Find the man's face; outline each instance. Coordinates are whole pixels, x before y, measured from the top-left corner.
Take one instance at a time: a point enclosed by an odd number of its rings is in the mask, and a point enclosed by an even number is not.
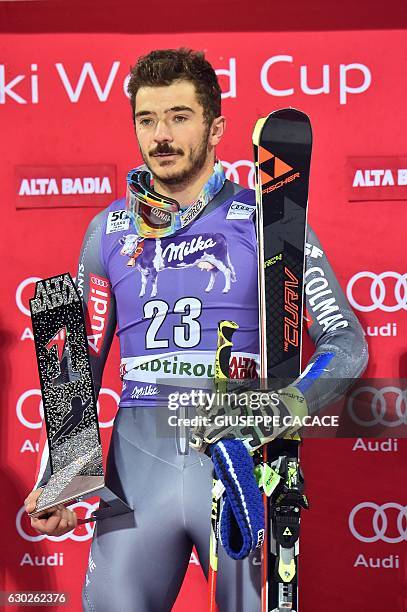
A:
[[[193,179],[205,165],[210,149],[210,127],[204,120],[202,107],[198,101],[193,83],[183,80],[175,82],[168,86],[156,87],[141,87],[136,94],[135,105],[135,119],[136,133],[141,153],[144,161],[154,176],[163,183],[174,185],[184,183]]]

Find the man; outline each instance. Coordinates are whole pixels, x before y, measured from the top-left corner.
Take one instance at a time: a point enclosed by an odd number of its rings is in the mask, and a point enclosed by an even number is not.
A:
[[[154,51],[138,60],[131,73],[129,89],[135,131],[142,157],[154,180],[154,191],[178,202],[184,226],[171,236],[159,236],[158,226],[150,226],[150,238],[140,238],[140,228],[148,231],[148,217],[130,205],[127,218],[123,198],[95,217],[85,236],[79,263],[78,282],[93,332],[91,340],[93,376],[98,394],[104,365],[116,325],[120,341],[123,388],[108,458],[107,484],[135,510],[130,514],[100,521],[96,526],[83,593],[84,610],[153,612],[171,610],[182,583],[194,544],[205,574],[208,569],[212,463],[207,456],[188,448],[183,431],[174,427],[163,433],[156,417],[160,408],[168,411],[168,394],[174,381],[212,378],[218,321],[227,317],[240,325],[234,337],[231,377],[253,377],[258,359],[257,257],[255,228],[249,206],[254,206],[254,192],[227,180],[214,152],[225,131],[225,119],[221,113],[221,91],[214,71],[202,54],[182,49]],[[324,277],[337,306],[342,324],[331,325],[317,317],[321,303],[314,291],[307,303],[309,334],[317,346],[308,368],[323,354],[329,354],[329,365],[313,380],[306,398],[314,410],[325,379],[358,377],[367,365],[367,350],[362,330],[345,298],[314,233],[308,228],[307,282],[318,285],[318,276]],[[220,549],[217,597],[220,612],[260,610],[260,569],[251,556],[243,562],[234,562]],[[32,518],[32,525],[40,532],[59,536],[77,525],[76,513],[59,506],[48,519]],[[97,317],[92,296],[102,285],[108,310],[105,317]],[[247,217],[236,219],[229,211],[234,200],[247,205]],[[38,488],[26,500],[27,511],[33,510]],[[49,471],[41,472],[36,487],[42,486],[49,477]],[[329,401],[325,386],[323,402]]]

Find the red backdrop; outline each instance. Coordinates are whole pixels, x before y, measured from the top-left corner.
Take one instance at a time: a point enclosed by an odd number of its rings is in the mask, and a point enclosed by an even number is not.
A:
[[[22,511],[23,500],[33,484],[40,423],[40,395],[27,307],[35,279],[74,269],[87,222],[109,201],[124,194],[126,171],[140,162],[124,85],[130,67],[138,56],[154,48],[184,46],[202,49],[219,73],[224,94],[223,108],[228,120],[227,133],[218,153],[232,179],[251,184],[251,132],[257,118],[289,104],[310,114],[314,132],[309,217],[368,336],[371,358],[366,376],[399,378],[405,376],[406,362],[402,338],[405,331],[406,279],[402,229],[406,224],[407,156],[403,112],[407,89],[404,72],[407,58],[405,31],[382,31],[153,35],[107,34],[6,34],[1,39],[0,81],[2,221],[3,290],[1,303],[2,445],[4,545],[2,555],[7,572],[5,589],[68,591],[73,610],[80,610],[80,591],[92,532],[83,526],[61,541],[42,537],[32,530]],[[405,440],[392,440],[376,448],[365,440],[307,440],[302,455],[313,510],[304,514],[301,565],[301,601],[304,612],[346,611],[403,609],[402,589],[405,558],[401,548],[405,535],[405,492],[402,487],[402,458],[406,456]],[[115,345],[105,376],[100,401],[100,415],[104,445],[106,449],[120,386],[117,375],[118,351]],[[204,611],[206,598],[201,571],[193,555],[186,582],[174,609]],[[394,380],[390,388],[371,393],[372,411],[368,419],[377,419],[377,406],[396,405],[396,418],[405,424],[405,394]],[[64,176],[81,180],[62,183]],[[89,504],[82,502],[79,512],[85,512]]]

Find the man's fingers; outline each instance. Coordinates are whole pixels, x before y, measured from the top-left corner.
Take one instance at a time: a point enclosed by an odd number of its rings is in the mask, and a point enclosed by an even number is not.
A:
[[[49,509],[40,515],[31,517],[31,524],[34,529],[43,534],[55,536],[60,536],[69,531],[76,528],[78,521],[76,513],[63,505],[64,504],[58,504],[58,505]],[[26,510],[30,513],[31,504],[29,501],[29,496],[26,501]]]
[[[60,522],[58,528],[59,530],[63,530],[67,528],[68,526],[68,522],[67,518],[63,516],[60,520]]]
[[[31,492],[24,501],[25,508],[28,513],[29,513],[35,510],[37,500],[40,495],[42,491],[42,488],[41,488]]]
[[[69,518],[67,524],[69,529],[75,529],[77,524],[77,523],[74,518]]]
[[[71,529],[75,529],[78,523],[78,519],[76,513],[73,511],[69,510],[70,516],[69,514],[69,519],[68,524]]]
[[[76,513],[66,508],[62,512],[62,516],[61,521],[58,528],[58,535],[61,535],[66,532],[76,528],[78,521]]]
[[[42,519],[34,517],[31,518],[31,523],[34,528],[42,533],[48,534],[52,534],[53,531],[57,529],[60,523],[61,518],[60,514],[55,514],[50,517],[46,519]]]

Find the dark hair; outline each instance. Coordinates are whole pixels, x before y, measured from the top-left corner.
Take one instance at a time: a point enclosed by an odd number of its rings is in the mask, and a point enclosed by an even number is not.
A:
[[[133,121],[135,112],[135,100],[138,89],[144,86],[167,86],[178,80],[187,80],[194,84],[198,101],[203,108],[204,120],[210,125],[214,119],[221,115],[221,91],[216,74],[212,66],[205,58],[204,53],[185,48],[175,49],[155,50],[146,55],[139,58],[137,62],[131,69],[128,87],[132,111]]]

